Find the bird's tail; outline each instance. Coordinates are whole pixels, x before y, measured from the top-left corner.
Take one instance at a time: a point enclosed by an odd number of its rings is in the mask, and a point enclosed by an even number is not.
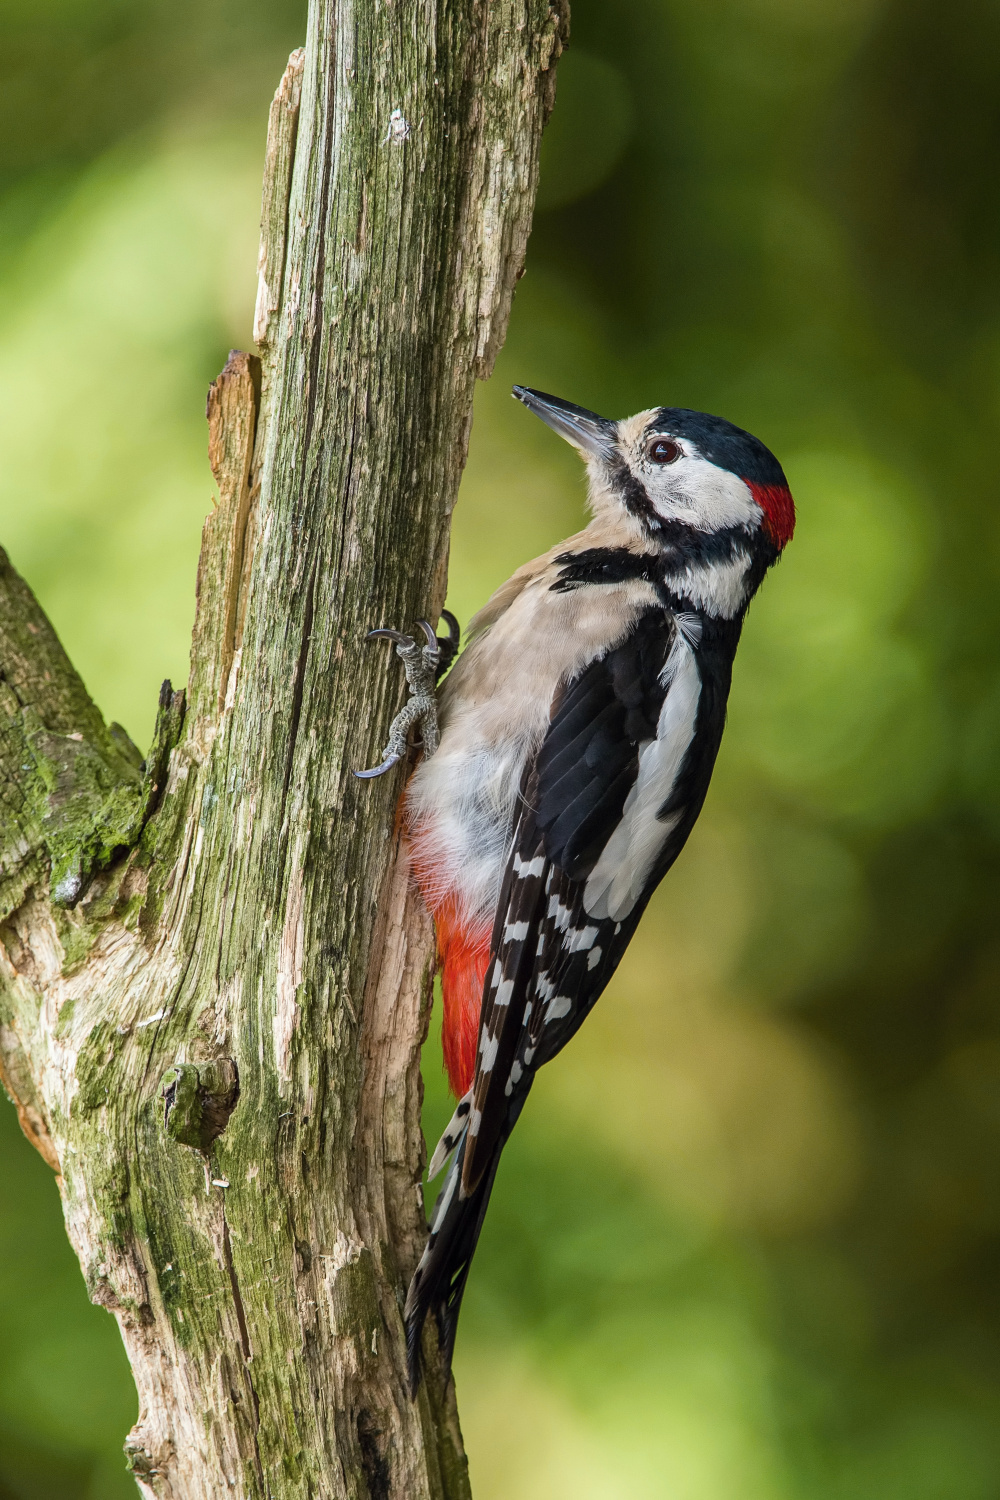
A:
[[[432,1159],[431,1171],[439,1170],[449,1151],[457,1147],[435,1207],[428,1242],[411,1281],[404,1310],[411,1395],[416,1395],[421,1373],[421,1334],[427,1315],[433,1311],[438,1323],[440,1346],[446,1366],[450,1366],[462,1298],[502,1151],[523,1101],[519,1101],[498,1142],[488,1168],[472,1192],[463,1197],[462,1172],[468,1135],[471,1093],[463,1098]]]

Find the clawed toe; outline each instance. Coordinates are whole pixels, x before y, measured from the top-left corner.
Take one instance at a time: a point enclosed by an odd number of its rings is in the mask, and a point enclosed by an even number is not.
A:
[[[438,637],[437,642],[439,653],[438,663],[436,669],[436,679],[439,680],[451,666],[459,651],[461,638],[460,626],[455,616],[449,610],[442,610],[441,617],[447,627],[448,633],[446,637]]]
[[[426,649],[430,650],[437,656],[439,653],[439,643],[435,632],[429,621],[423,618],[418,618],[415,623],[423,630],[426,637],[427,644]]]
[[[386,773],[399,763],[401,756],[392,753],[378,766],[371,769],[359,771],[355,770],[352,774],[358,779],[374,779]]]
[[[393,629],[383,627],[370,630],[365,636],[365,640],[382,639],[387,639],[405,647],[411,647],[415,644],[412,637]]]
[[[382,762],[375,768],[352,772],[357,779],[374,779],[386,773],[402,760],[407,751],[407,737],[412,726],[419,723],[422,730],[424,756],[430,756],[436,751],[439,739],[436,701],[434,695],[435,684],[442,671],[442,657],[446,655],[448,664],[454,654],[457,625],[452,629],[454,617],[447,616],[449,635],[446,641],[439,641],[430,622],[422,618],[415,622],[425,636],[426,644],[421,646],[414,638],[392,628],[382,627],[368,631],[366,640],[391,640],[403,664],[411,696],[391,723],[389,741],[384,750]]]
[[[456,616],[450,611],[444,608],[441,612],[441,618],[446,623],[448,630],[448,641],[455,652],[459,649],[461,630]]]

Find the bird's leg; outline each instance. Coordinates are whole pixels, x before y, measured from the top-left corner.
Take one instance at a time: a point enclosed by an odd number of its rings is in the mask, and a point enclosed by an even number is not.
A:
[[[358,779],[372,779],[386,773],[406,755],[409,730],[419,721],[422,731],[424,755],[431,756],[438,748],[439,736],[435,687],[442,649],[428,620],[421,619],[416,622],[424,632],[426,643],[421,645],[411,637],[395,630],[383,628],[370,631],[366,639],[388,639],[395,643],[397,654],[402,661],[411,696],[392,722],[388,743],[383,751],[381,764],[372,769],[353,772]]]

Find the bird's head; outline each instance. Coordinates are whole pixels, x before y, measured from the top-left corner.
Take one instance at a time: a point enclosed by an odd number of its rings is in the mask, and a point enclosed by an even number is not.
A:
[[[737,533],[756,540],[776,558],[794,533],[795,506],[780,464],[766,446],[755,437],[722,418],[682,408],[655,408],[615,422],[561,399],[517,385],[512,393],[524,404],[583,454],[590,473],[591,501],[597,511],[616,508],[627,512],[646,533],[668,540],[680,530],[709,537]]]

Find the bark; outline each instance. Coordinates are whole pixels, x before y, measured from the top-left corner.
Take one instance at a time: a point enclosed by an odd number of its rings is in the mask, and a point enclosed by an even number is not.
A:
[[[444,1379],[432,1329],[425,1336],[428,1375],[415,1404],[407,1397],[401,1299],[424,1238],[419,1049],[428,1021],[431,935],[392,826],[400,776],[362,785],[349,772],[374,762],[404,691],[396,659],[362,640],[368,626],[436,616],[444,597],[449,521],[469,436],[474,378],[487,376],[503,335],[529,229],[539,143],[567,21],[564,0],[431,0],[407,7],[384,0],[313,0],[305,49],[293,54],[270,111],[254,356],[234,354],[209,394],[210,453],[220,498],[205,526],[187,696],[164,685],[154,744],[144,762],[122,729],[106,726],[29,591],[3,558],[0,586],[0,1067],[27,1134],[58,1173],[67,1227],[93,1299],[117,1316],[139,1390],[140,1418],[125,1446],[142,1493],[164,1497],[462,1497],[470,1492],[452,1385]]]

